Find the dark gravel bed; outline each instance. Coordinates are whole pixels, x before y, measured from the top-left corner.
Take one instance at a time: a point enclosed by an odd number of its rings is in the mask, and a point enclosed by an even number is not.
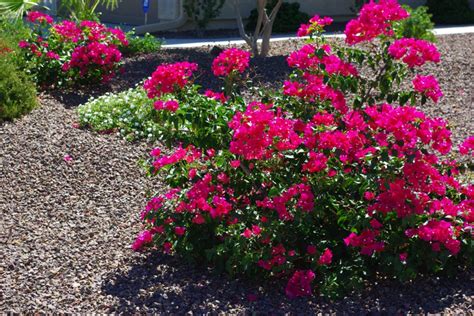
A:
[[[219,83],[208,70],[213,57],[209,53],[210,48],[196,49],[167,49],[157,53],[128,59],[124,74],[106,87],[41,95],[42,106],[20,120],[0,125],[0,312],[146,312],[183,314],[187,312],[202,313],[209,311],[242,314],[257,312],[276,314],[286,313],[305,314],[320,312],[359,314],[437,313],[468,314],[474,311],[474,271],[467,271],[455,277],[423,278],[407,285],[390,280],[368,284],[366,288],[341,300],[330,302],[318,296],[307,299],[286,300],[280,284],[261,287],[245,280],[232,280],[205,267],[192,267],[176,257],[164,256],[158,253],[138,254],[131,251],[129,246],[140,229],[138,215],[145,202],[145,193],[149,190],[160,190],[159,179],[147,179],[136,162],[146,156],[151,144],[126,142],[113,135],[100,135],[72,127],[77,119],[74,107],[92,95],[98,95],[108,91],[119,91],[134,85],[150,74],[159,63],[186,60],[199,62],[202,70],[198,82],[206,87],[216,87]],[[456,140],[473,133],[473,64],[474,35],[457,35],[439,37],[439,46],[444,56],[442,64],[427,68],[438,75],[446,96],[441,103],[427,108],[429,113],[450,119]],[[277,87],[289,71],[283,55],[302,43],[278,42],[273,47],[271,57],[252,61],[256,69],[251,74],[255,81],[270,87]],[[251,301],[249,295],[257,299]]]

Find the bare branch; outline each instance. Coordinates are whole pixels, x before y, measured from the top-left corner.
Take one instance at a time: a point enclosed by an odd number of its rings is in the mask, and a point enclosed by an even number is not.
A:
[[[272,11],[269,18],[270,22],[273,23],[283,2],[283,0],[279,0],[275,6],[272,10]]]
[[[240,11],[240,1],[238,0],[233,0],[233,2],[234,8],[236,12],[237,26],[238,24],[239,33],[242,38],[246,43],[252,47],[252,42],[250,37],[245,33],[242,17]]]
[[[260,34],[260,30],[261,30],[263,24],[263,20],[265,12],[266,0],[257,0],[257,4],[258,18],[254,34],[254,38],[258,38]]]

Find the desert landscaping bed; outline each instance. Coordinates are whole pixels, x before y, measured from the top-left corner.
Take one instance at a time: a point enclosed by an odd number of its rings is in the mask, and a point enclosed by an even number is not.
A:
[[[160,190],[160,184],[145,177],[137,161],[145,156],[152,145],[142,142],[129,143],[114,135],[99,135],[77,128],[75,107],[92,95],[98,96],[108,91],[120,91],[133,86],[151,74],[158,64],[183,60],[198,62],[201,69],[197,80],[204,88],[216,88],[219,83],[209,70],[214,57],[209,46],[196,49],[165,49],[158,52],[126,60],[125,72],[108,86],[62,93],[44,93],[41,97],[42,106],[20,120],[0,125],[0,257],[0,310],[14,312],[38,311],[51,312],[166,312],[175,313],[217,311],[240,313],[257,311],[274,313],[291,312],[299,313],[320,312],[372,313],[421,312],[462,314],[472,312],[474,293],[472,271],[467,271],[456,278],[432,278],[405,285],[385,280],[367,286],[366,290],[332,303],[317,296],[307,299],[287,300],[280,286],[259,288],[243,280],[233,281],[205,267],[190,267],[176,258],[154,253],[135,254],[129,247],[140,227],[138,215],[145,202],[146,190]],[[450,35],[438,37],[438,46],[443,58],[439,65],[429,65],[426,70],[437,75],[445,96],[439,103],[424,108],[429,115],[447,118],[451,124],[455,145],[474,131],[473,84],[474,71],[473,67],[474,35]],[[253,79],[270,88],[278,87],[289,71],[284,57],[302,43],[291,42],[275,42],[269,58],[252,60],[251,75]]]

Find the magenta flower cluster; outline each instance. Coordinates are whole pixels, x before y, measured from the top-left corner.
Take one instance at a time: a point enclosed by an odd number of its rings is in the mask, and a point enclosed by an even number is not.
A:
[[[351,45],[366,41],[370,41],[381,35],[389,36],[393,35],[393,30],[391,26],[391,22],[402,20],[409,16],[408,12],[395,0],[380,0],[378,3],[372,0],[362,7],[357,18],[349,22],[345,27],[346,42]]]
[[[232,72],[242,73],[249,67],[250,53],[246,51],[239,49],[235,48],[231,48],[223,51],[213,62],[212,66],[212,70],[215,76],[221,77],[225,77],[229,76]]]

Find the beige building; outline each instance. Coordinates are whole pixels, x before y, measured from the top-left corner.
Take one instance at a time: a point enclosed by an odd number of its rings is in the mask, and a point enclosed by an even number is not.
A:
[[[102,21],[107,22],[137,26],[137,32],[147,32],[170,30],[179,30],[192,29],[193,25],[189,21],[182,7],[183,0],[150,0],[150,7],[146,18],[142,8],[142,0],[121,0],[119,7],[113,11],[109,11],[102,7]],[[301,6],[301,10],[311,15],[318,14],[324,16],[331,16],[337,21],[345,21],[349,19],[353,16],[353,12],[354,0],[285,0],[289,2],[299,2]],[[210,22],[209,29],[230,28],[236,28],[235,17],[235,10],[233,4],[233,0],[226,0],[219,17]],[[256,0],[240,0],[240,9],[242,17],[247,17],[256,6]],[[399,0],[400,3],[415,6],[423,5],[427,0]],[[52,8],[53,13],[60,0],[44,0],[44,3]],[[474,0],[470,0],[471,7],[474,7]]]

